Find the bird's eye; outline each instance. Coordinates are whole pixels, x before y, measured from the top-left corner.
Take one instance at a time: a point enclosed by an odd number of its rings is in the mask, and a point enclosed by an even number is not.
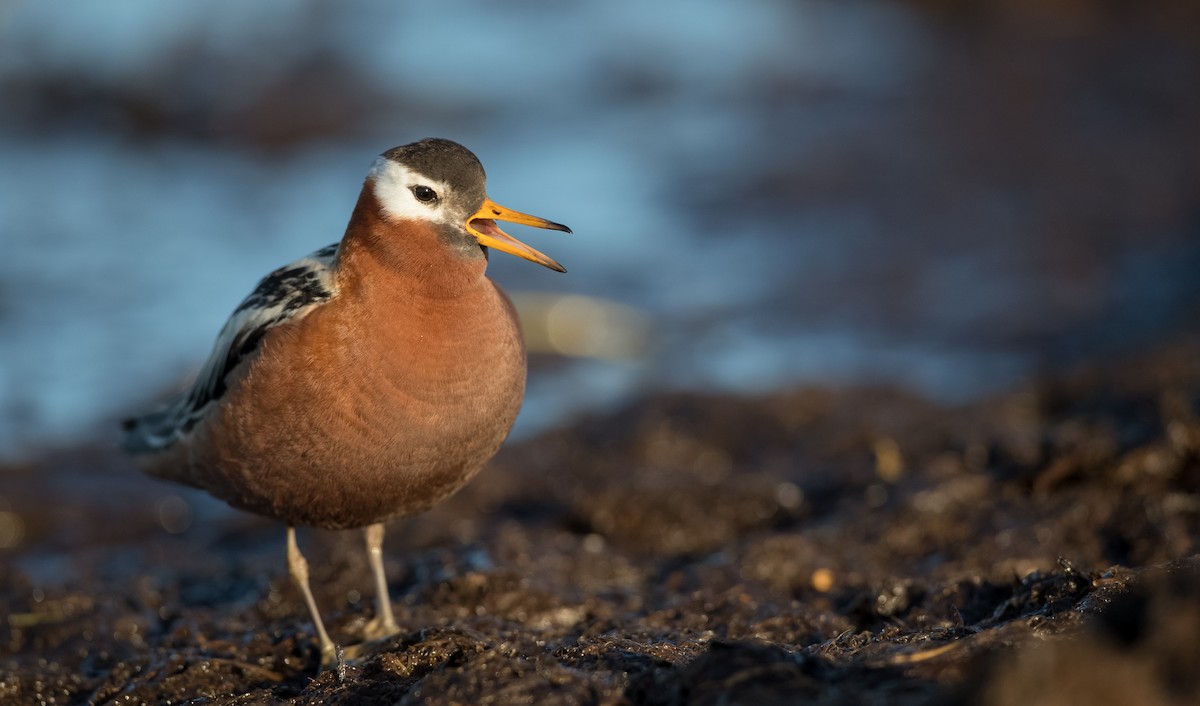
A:
[[[437,193],[430,187],[422,185],[417,185],[419,186],[412,187],[412,191],[417,200],[426,203],[430,203],[434,201],[438,198]]]

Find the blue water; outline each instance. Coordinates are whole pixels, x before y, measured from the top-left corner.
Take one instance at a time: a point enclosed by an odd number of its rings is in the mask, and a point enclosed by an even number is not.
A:
[[[892,213],[873,208],[877,198],[903,201],[904,185],[938,168],[937,155],[903,140],[879,143],[903,167],[869,190],[813,204],[753,200],[754,165],[783,165],[799,174],[830,151],[852,149],[912,114],[911,93],[946,56],[933,24],[893,4],[761,1],[566,4],[539,0],[504,5],[474,0],[415,4],[365,0],[353,3],[124,0],[104,3],[11,3],[0,6],[0,88],[46,75],[72,76],[82,86],[158,86],[173,106],[196,100],[196,113],[220,124],[305,56],[335,57],[383,99],[352,129],[271,149],[170,133],[138,139],[103,110],[64,116],[46,128],[0,117],[0,458],[110,432],[114,420],[149,404],[195,372],[228,313],[266,271],[339,238],[373,155],[397,144],[432,135],[454,138],[477,152],[489,172],[489,194],[500,203],[569,224],[576,234],[520,233],[569,268],[566,276],[497,254],[491,274],[511,293],[578,294],[615,305],[629,317],[607,324],[636,339],[632,356],[535,367],[518,435],[663,387],[751,391],[802,383],[893,382],[953,400],[1009,384],[1040,360],[1029,348],[972,336],[973,326],[1026,306],[1089,320],[1106,314],[1098,300],[1114,267],[1104,266],[1096,283],[1061,293],[1048,274],[1022,268],[1023,243],[997,224],[1021,228],[1023,214],[1001,185],[955,213],[965,232],[984,217],[998,235],[967,248],[944,247],[936,240],[897,251],[898,234],[923,232],[918,221],[898,230]],[[772,104],[776,84],[780,93],[813,97]],[[891,268],[914,274],[900,286]]]

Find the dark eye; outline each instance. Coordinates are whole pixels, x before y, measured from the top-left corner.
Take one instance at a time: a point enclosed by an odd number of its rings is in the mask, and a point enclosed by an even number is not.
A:
[[[422,185],[417,185],[419,186],[412,187],[412,191],[417,200],[426,203],[434,202],[438,197],[436,192],[430,187]]]

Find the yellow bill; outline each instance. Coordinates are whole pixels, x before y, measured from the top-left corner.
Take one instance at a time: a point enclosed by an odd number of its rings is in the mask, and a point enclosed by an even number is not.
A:
[[[526,259],[560,272],[566,272],[565,268],[556,261],[535,249],[517,240],[499,228],[495,221],[506,221],[534,227],[572,233],[567,226],[534,216],[511,210],[498,205],[489,199],[485,199],[483,205],[468,221],[466,225],[468,231],[484,246]]]

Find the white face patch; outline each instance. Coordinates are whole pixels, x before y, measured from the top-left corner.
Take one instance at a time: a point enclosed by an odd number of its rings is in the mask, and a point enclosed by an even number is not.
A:
[[[449,210],[450,190],[446,183],[430,179],[381,155],[373,164],[368,175],[374,182],[374,192],[386,217],[390,220],[419,220],[443,223],[450,223],[456,215]],[[430,202],[419,201],[414,193],[414,188],[419,186],[428,187],[437,193],[437,199]]]

